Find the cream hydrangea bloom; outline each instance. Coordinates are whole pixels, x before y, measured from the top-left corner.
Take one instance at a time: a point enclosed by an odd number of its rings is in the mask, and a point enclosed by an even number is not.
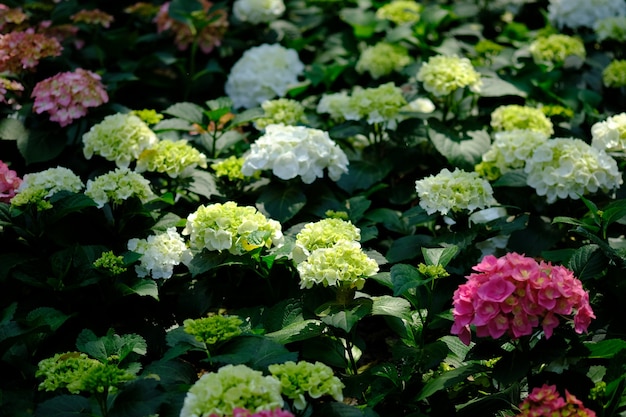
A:
[[[372,78],[377,79],[390,74],[396,71],[400,71],[410,63],[411,59],[406,48],[385,42],[380,42],[376,44],[368,47],[362,51],[358,60],[355,68],[357,72],[362,73],[368,72]]]
[[[626,2],[623,0],[550,0],[548,7],[548,17],[549,21],[559,28],[568,27],[572,29],[585,28],[592,28],[597,21],[612,16],[622,16],[626,15]]]
[[[148,125],[135,115],[119,113],[112,115],[106,116],[103,121],[91,127],[91,129],[83,135],[83,152],[86,159],[90,159],[94,154],[99,155],[110,161],[114,161],[118,167],[128,167],[132,161],[137,159],[144,150],[153,146],[158,142],[157,136],[148,126]]]
[[[429,92],[438,97],[449,95],[458,89],[467,87],[474,92],[479,92],[482,84],[480,75],[474,68],[470,60],[464,57],[452,56],[439,55],[428,58],[430,59],[422,65],[417,74],[417,80],[423,83],[424,88]]]
[[[254,121],[254,126],[258,129],[262,129],[271,124],[296,125],[300,123],[305,123],[307,120],[304,106],[299,102],[295,100],[283,98],[268,101],[262,102],[261,106],[264,111],[263,117],[259,118]]]
[[[379,19],[383,19],[391,21],[399,25],[410,23],[415,23],[419,21],[422,8],[422,5],[413,0],[395,0],[380,7],[376,12],[376,17]]]
[[[176,141],[164,140],[158,142],[153,146],[143,151],[137,158],[137,171],[141,172],[145,171],[165,173],[172,178],[189,176],[196,167],[207,168],[207,159],[205,155],[189,144],[185,139]]]
[[[623,16],[612,16],[599,20],[594,24],[594,28],[598,41],[612,40],[620,42],[626,42],[626,16],[622,15]]]
[[[331,247],[340,240],[360,241],[360,229],[348,221],[336,218],[327,218],[316,222],[307,223],[296,236],[296,242],[291,254],[294,262],[299,263],[303,262],[313,251],[319,248],[327,248]]]
[[[618,187],[622,182],[622,177],[615,160],[606,153],[592,147],[582,140],[573,138],[557,138],[548,141],[537,148],[523,170],[527,173],[527,184],[534,189],[539,196],[546,196],[548,203],[553,203],[559,198],[567,198],[578,199],[580,195],[601,191],[608,192]]]
[[[11,200],[11,205],[16,206],[22,206],[30,203],[37,204],[41,209],[52,208],[50,204],[44,201],[53,195],[61,191],[67,191],[77,193],[84,189],[84,184],[80,178],[71,170],[67,168],[59,166],[55,168],[50,168],[40,172],[30,173],[24,175],[21,183],[17,189],[16,194]]]
[[[611,88],[617,88],[626,86],[626,60],[614,60],[602,71],[602,78],[604,86]]]
[[[286,8],[283,0],[236,0],[233,5],[233,14],[239,21],[248,22],[253,24],[266,23],[273,21],[280,17],[285,11]]]
[[[268,100],[278,97],[283,97],[292,85],[296,84],[298,77],[304,71],[304,65],[300,60],[296,51],[292,49],[288,49],[278,44],[263,44],[245,51],[241,58],[233,65],[225,85],[225,92],[231,99],[235,107],[251,108],[259,105]]]
[[[135,266],[135,271],[139,277],[151,276],[155,279],[166,279],[172,276],[174,267],[180,263],[189,264],[192,258],[191,252],[187,247],[183,239],[173,226],[164,232],[152,235],[145,239],[140,239],[134,238],[129,240],[127,244],[128,250],[141,254],[140,264]]]
[[[586,53],[585,46],[582,40],[576,37],[560,34],[552,34],[546,37],[541,37],[533,41],[529,46],[529,50],[533,59],[536,64],[542,64],[550,67],[563,65],[568,66],[578,67],[586,57]]]
[[[591,146],[599,150],[605,151],[609,153],[618,153],[623,155],[626,150],[626,113],[621,113],[612,116],[603,121],[595,123],[591,128],[592,139]]]
[[[321,114],[325,113],[329,114],[332,119],[337,121],[341,121],[345,120],[344,109],[349,107],[350,103],[350,97],[346,91],[335,93],[328,93],[323,95],[318,103],[316,111]]]
[[[518,105],[504,105],[496,108],[491,115],[491,126],[496,131],[507,131],[524,129],[539,132],[550,137],[554,132],[553,123],[545,114],[541,109]]]
[[[115,170],[99,176],[92,180],[88,180],[86,187],[85,194],[94,200],[99,208],[102,208],[106,203],[119,204],[131,197],[137,197],[144,203],[155,196],[151,188],[149,181],[140,174],[132,171],[128,168],[116,168]]]
[[[339,180],[342,174],[348,172],[348,160],[346,155],[336,143],[331,140],[327,132],[302,126],[287,126],[280,124],[266,126],[264,135],[259,138],[252,144],[249,152],[244,155],[245,160],[242,169],[244,175],[251,176],[258,170],[272,170],[273,174],[285,181],[300,176],[303,183],[310,184],[317,178],[322,178],[324,169],[328,169],[328,176],[335,181]]]

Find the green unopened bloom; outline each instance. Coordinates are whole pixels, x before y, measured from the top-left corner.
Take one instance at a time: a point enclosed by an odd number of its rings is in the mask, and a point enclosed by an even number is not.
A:
[[[417,23],[420,19],[420,14],[422,7],[420,4],[412,0],[396,0],[384,5],[377,10],[376,15],[377,19],[385,19],[393,22],[398,25],[410,23]]]
[[[164,117],[162,114],[158,113],[154,110],[150,109],[145,109],[141,110],[134,110],[130,113],[139,117],[143,121],[149,125],[156,124],[161,121]]]
[[[614,60],[602,71],[602,78],[604,86],[611,88],[618,88],[626,86],[626,60]]]
[[[445,269],[442,265],[436,264],[438,265],[427,265],[423,263],[419,263],[418,268],[419,272],[427,278],[434,279],[446,277],[450,275]]]
[[[491,115],[491,126],[496,131],[530,130],[542,133],[547,136],[553,135],[554,131],[552,122],[541,109],[518,105],[503,105],[495,109]]]
[[[303,261],[315,250],[321,248],[328,248],[333,246],[341,240],[357,241],[360,240],[360,229],[358,228],[349,221],[336,218],[328,218],[315,222],[307,223],[303,228],[296,236],[296,243],[292,252],[292,256],[295,262],[299,263]]]
[[[206,156],[195,148],[188,144],[186,140],[179,140],[175,141],[163,140],[158,142],[154,145],[146,149],[138,156],[137,163],[137,172],[145,171],[165,173],[172,178],[189,176],[194,168],[198,166],[206,169],[207,165]]]
[[[294,407],[298,410],[304,410],[307,405],[306,393],[310,397],[315,399],[325,395],[329,395],[339,402],[343,402],[343,392],[344,384],[336,377],[330,367],[320,362],[311,363],[304,361],[295,362],[289,361],[284,363],[270,365],[268,368],[271,374],[280,381],[283,395],[293,400]]]
[[[25,174],[21,183],[17,190],[17,194],[11,200],[11,205],[16,206],[22,206],[28,204],[34,204],[40,209],[47,209],[53,206],[46,200],[53,195],[61,191],[67,191],[76,193],[81,191],[84,187],[82,180],[74,172],[67,168],[63,167],[57,167],[55,168],[50,168],[40,172]]]
[[[567,59],[578,58],[572,66],[578,67],[577,62],[582,62],[586,56],[586,51],[583,41],[579,38],[561,34],[553,34],[546,37],[541,37],[532,42],[529,48],[530,52],[535,63],[545,65],[549,67],[568,65]]]
[[[237,157],[233,155],[223,160],[214,163],[209,166],[215,171],[215,175],[218,177],[223,177],[230,181],[239,181],[243,180],[247,178],[242,172],[242,167],[246,158],[241,157]]]
[[[356,65],[356,71],[360,73],[367,72],[375,79],[388,75],[395,71],[400,71],[411,62],[407,49],[399,45],[396,45],[385,42],[380,42],[375,45],[368,47],[362,51]]]
[[[480,75],[474,68],[469,59],[456,56],[450,56],[439,55],[431,57],[426,63],[424,63],[417,74],[417,80],[423,83],[425,89],[437,97],[447,96],[457,90],[463,88],[467,87],[474,92],[479,92],[482,83]]]
[[[596,21],[594,28],[599,42],[607,40],[613,40],[619,42],[626,42],[626,16],[623,16],[612,16]]]
[[[150,275],[156,279],[166,279],[172,277],[174,267],[181,263],[185,264],[189,264],[192,258],[191,252],[187,247],[185,242],[177,231],[175,227],[170,227],[164,232],[152,235],[145,239],[140,239],[134,238],[129,240],[127,244],[128,249],[134,252],[141,254],[140,264],[135,266],[135,271],[139,277],[144,277]]]
[[[98,268],[108,272],[110,275],[114,276],[119,275],[127,270],[124,263],[123,257],[115,255],[113,251],[104,251],[98,259],[95,260],[93,264],[95,268]]]
[[[209,345],[214,345],[228,340],[241,334],[242,332],[241,326],[244,322],[237,316],[211,315],[207,317],[196,319],[186,319],[184,322],[184,331],[193,336],[199,341]]]
[[[141,202],[146,202],[155,196],[151,188],[149,181],[140,174],[132,171],[128,168],[116,168],[115,170],[97,177],[93,180],[88,180],[85,193],[96,202],[100,209],[107,203],[114,205],[118,205],[129,198],[133,197],[138,198]]]
[[[264,111],[264,116],[255,120],[254,124],[257,129],[262,129],[271,124],[281,124],[294,126],[302,123],[306,123],[307,119],[305,113],[305,108],[301,103],[295,100],[283,98],[265,101],[260,105]]]

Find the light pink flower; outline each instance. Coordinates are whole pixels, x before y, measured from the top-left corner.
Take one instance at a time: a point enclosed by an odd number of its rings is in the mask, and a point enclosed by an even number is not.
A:
[[[99,25],[105,28],[109,28],[111,23],[114,21],[114,16],[111,15],[98,9],[94,9],[92,10],[81,10],[69,17],[75,23],[83,23],[95,25]]]
[[[520,413],[515,417],[534,417],[549,416],[596,417],[596,413],[592,410],[585,407],[581,401],[565,389],[565,399],[560,395],[555,385],[549,385],[545,384],[541,387],[535,387],[525,400],[519,405]]]
[[[9,169],[7,164],[0,160],[0,202],[10,203],[11,199],[15,196],[17,190],[22,181],[17,175],[15,171]]]
[[[30,70],[37,66],[39,60],[46,57],[57,56],[61,54],[62,47],[58,40],[42,34],[34,33],[34,30],[29,29],[25,31],[15,31],[4,34],[0,34],[0,72],[7,71],[16,74],[26,70]]]

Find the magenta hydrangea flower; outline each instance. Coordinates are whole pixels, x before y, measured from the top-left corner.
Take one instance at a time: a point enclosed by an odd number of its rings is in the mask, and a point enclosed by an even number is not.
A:
[[[63,127],[69,124],[74,120],[85,116],[89,107],[96,107],[107,102],[109,98],[98,74],[79,68],[72,72],[59,73],[36,84],[31,96],[35,98],[33,110],[39,114],[47,111],[50,115],[50,120],[58,123]]]
[[[596,413],[592,410],[585,407],[581,401],[565,389],[565,399],[560,395],[555,385],[549,385],[545,384],[541,387],[535,387],[525,400],[520,405],[520,412],[515,417],[564,416],[581,417],[596,417]]]
[[[452,334],[456,334],[465,344],[469,344],[471,337],[470,325],[474,325],[478,337],[490,337],[497,339],[506,333],[515,338],[531,334],[534,329],[541,326],[547,339],[551,337],[554,329],[560,324],[560,317],[573,316],[574,328],[577,333],[585,332],[595,316],[589,303],[589,295],[583,288],[581,283],[570,270],[562,266],[556,266],[544,261],[538,262],[532,258],[515,253],[510,253],[500,258],[489,255],[473,268],[476,272],[470,274],[466,283],[459,286],[453,295],[453,309],[454,323],[451,330]]]
[[[15,196],[16,192],[22,181],[14,170],[10,170],[7,164],[0,160],[0,202],[10,203],[11,199]]]
[[[0,72],[6,71],[16,74],[26,70],[30,70],[37,66],[39,60],[46,57],[57,56],[61,54],[62,47],[57,39],[41,34],[37,33],[31,28],[25,31],[15,31],[4,34],[0,34]]]

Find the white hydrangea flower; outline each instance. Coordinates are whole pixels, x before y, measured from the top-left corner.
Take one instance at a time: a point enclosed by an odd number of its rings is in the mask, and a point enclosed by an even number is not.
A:
[[[50,168],[43,171],[33,173],[25,174],[20,185],[17,190],[18,194],[28,189],[41,189],[46,191],[44,198],[49,197],[60,191],[68,191],[76,193],[82,190],[84,187],[82,180],[71,170],[67,168],[59,166],[55,168]]]
[[[136,273],[140,277],[144,277],[150,275],[155,279],[166,279],[172,276],[174,267],[180,263],[189,264],[192,258],[191,252],[187,247],[183,239],[174,227],[170,227],[165,232],[150,236],[146,239],[130,239],[127,244],[127,248],[131,251],[141,254],[140,264],[135,266]]]
[[[626,2],[623,0],[550,0],[548,7],[548,17],[549,21],[559,28],[568,27],[572,29],[585,28],[592,28],[597,21],[612,16],[622,16],[626,15]]]
[[[296,51],[292,49],[288,49],[278,44],[264,44],[248,49],[232,68],[225,85],[226,94],[231,98],[235,107],[250,108],[261,105],[264,101],[284,96],[292,85],[296,84],[298,77],[304,71],[304,65],[300,60]]]
[[[132,171],[128,168],[118,168],[113,171],[99,176],[92,180],[88,180],[85,193],[97,203],[98,208],[102,208],[107,203],[119,204],[123,201],[133,196],[137,197],[144,203],[155,196],[151,188],[149,181],[140,174]]]
[[[595,123],[591,128],[592,139],[591,146],[599,150],[603,150],[609,153],[624,154],[626,151],[626,113],[621,113],[610,117],[603,121]]]
[[[422,65],[417,74],[416,79],[423,83],[424,88],[435,96],[440,97],[449,95],[458,89],[467,87],[473,92],[479,92],[482,85],[481,75],[474,68],[470,60],[464,57],[453,56],[437,55],[429,58],[429,60]]]
[[[524,170],[527,174],[527,184],[536,190],[538,195],[547,197],[548,203],[553,203],[558,198],[567,198],[578,199],[580,195],[601,191],[608,192],[618,187],[622,182],[622,177],[615,160],[605,152],[592,147],[582,140],[573,138],[557,138],[548,141],[536,149],[531,157],[527,162]]]
[[[489,149],[482,157],[482,162],[483,168],[488,167],[497,169],[498,174],[503,174],[512,170],[523,168],[526,162],[532,155],[535,149],[542,144],[548,141],[549,137],[543,132],[527,129],[518,129],[509,131],[497,132],[494,136],[494,141]]]
[[[356,241],[360,240],[360,229],[358,228],[349,221],[335,218],[329,218],[314,222],[307,223],[296,236],[296,243],[292,252],[292,257],[295,263],[302,263],[313,251],[319,248],[326,248],[331,247],[340,240],[349,240]]]
[[[361,53],[355,67],[356,71],[360,73],[369,72],[372,78],[376,79],[390,74],[395,71],[400,71],[410,63],[411,59],[407,49],[400,45],[396,45],[385,42],[380,42],[375,45],[365,48]]]
[[[348,160],[346,155],[336,143],[331,140],[327,132],[302,126],[286,126],[278,123],[266,126],[264,135],[259,138],[252,144],[249,152],[244,157],[244,163],[242,169],[243,175],[250,176],[259,170],[272,170],[273,174],[285,181],[300,176],[302,181],[307,184],[314,182],[316,178],[322,178],[324,169],[328,168],[328,176],[335,181],[339,180],[342,174],[348,171]]]
[[[419,204],[429,215],[438,212],[445,216],[451,211],[467,210],[471,212],[498,204],[493,195],[493,190],[488,181],[482,178],[475,172],[467,172],[457,168],[452,173],[445,167],[437,174],[416,181],[416,190],[420,199]]]
[[[233,15],[239,20],[245,22],[249,22],[253,24],[266,23],[273,21],[280,17],[286,10],[283,0],[236,0],[233,5]]]
[[[350,104],[350,97],[346,91],[342,91],[342,92],[325,94],[321,97],[316,110],[319,113],[328,113],[332,119],[339,121],[345,120],[344,109],[348,108]]]

